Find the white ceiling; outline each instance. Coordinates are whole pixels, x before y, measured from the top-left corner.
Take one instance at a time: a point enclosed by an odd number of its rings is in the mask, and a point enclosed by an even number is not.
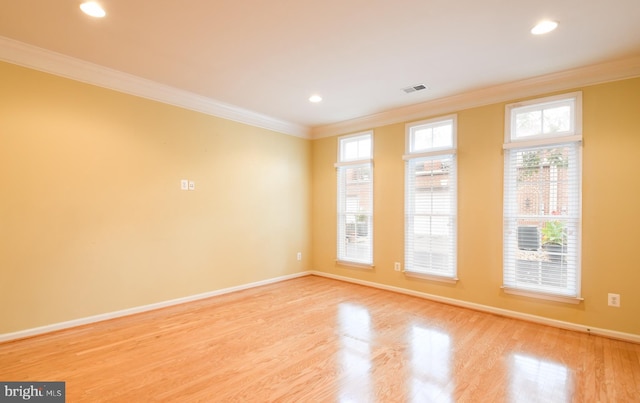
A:
[[[102,19],[94,19],[81,13],[78,0],[1,0],[0,5],[0,36],[120,71],[307,128],[315,128],[524,79],[640,55],[640,0],[482,0],[229,0],[100,0],[108,15]],[[532,36],[528,30],[544,17],[559,21],[559,29],[545,36]],[[426,84],[429,90],[407,94],[400,89],[417,84]],[[324,102],[312,105],[307,99],[313,93],[322,94]]]

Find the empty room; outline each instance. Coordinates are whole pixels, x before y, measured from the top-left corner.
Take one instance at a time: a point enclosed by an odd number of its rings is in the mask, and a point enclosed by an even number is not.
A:
[[[640,4],[637,0],[508,2],[500,1],[247,1],[4,0],[0,8],[0,402],[627,402],[640,401],[640,179]]]

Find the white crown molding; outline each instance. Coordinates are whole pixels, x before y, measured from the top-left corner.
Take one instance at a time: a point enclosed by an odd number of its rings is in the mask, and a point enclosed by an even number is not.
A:
[[[5,37],[0,37],[0,61],[7,62],[82,82],[179,107],[269,130],[306,139],[310,138],[310,130],[303,126],[273,118],[196,94],[132,75],[34,46]]]
[[[74,58],[4,37],[0,37],[0,60],[63,77],[218,117],[306,139],[316,139],[360,131],[391,124],[400,123],[516,99],[640,76],[640,56],[578,68],[480,89],[332,124],[320,126],[310,129],[304,126],[270,117],[196,94]]]
[[[332,124],[315,127],[311,129],[311,138],[316,139],[345,134],[387,125],[421,119],[442,114],[448,114],[466,109],[559,91],[636,77],[640,76],[640,56],[635,56],[630,58],[572,69],[504,84],[488,87],[438,99]]]

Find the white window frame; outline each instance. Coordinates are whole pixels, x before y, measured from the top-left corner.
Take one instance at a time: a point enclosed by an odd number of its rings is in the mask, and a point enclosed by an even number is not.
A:
[[[405,124],[406,138],[406,153],[403,157],[405,164],[405,204],[404,273],[409,276],[414,276],[439,281],[453,283],[457,282],[457,189],[457,115],[456,114]],[[449,183],[449,203],[447,207],[451,213],[442,215],[433,212],[426,215],[431,219],[436,217],[448,219],[448,225],[449,238],[444,242],[449,243],[447,253],[443,254],[446,260],[448,270],[442,270],[435,268],[431,264],[429,268],[419,267],[416,261],[415,250],[416,237],[414,227],[416,211],[415,163],[442,158],[450,158],[451,163],[448,180],[455,183]],[[426,128],[433,128],[445,125],[451,125],[451,142],[447,145],[431,145],[418,149],[416,145],[415,134],[418,130]],[[429,238],[435,234],[428,233]],[[431,197],[435,196],[430,192]]]
[[[373,241],[374,237],[373,228],[373,154],[374,140],[373,131],[367,131],[338,137],[338,151],[336,167],[337,179],[337,237],[336,262],[341,265],[350,266],[358,268],[373,268]],[[367,181],[370,185],[367,196],[368,202],[364,204],[365,208],[358,212],[358,216],[364,216],[366,221],[366,236],[362,237],[358,235],[359,228],[357,219],[354,224],[356,236],[349,236],[346,229],[347,215],[353,215],[353,211],[349,213],[349,205],[353,206],[353,201],[346,193],[346,173],[357,168],[368,170],[369,174]],[[346,151],[347,145],[356,143],[356,148],[360,146],[360,140],[370,140],[370,149],[363,154],[359,148],[356,156],[349,156]],[[366,252],[364,256],[354,256],[348,252],[349,243],[353,243],[351,248],[362,249]],[[357,244],[353,244],[354,240]]]
[[[582,185],[581,181],[582,163],[582,92],[574,92],[536,99],[505,105],[505,133],[504,154],[505,154],[503,224],[503,289],[505,293],[576,304],[581,302],[581,259]],[[517,220],[530,217],[518,214],[516,175],[511,174],[516,153],[536,149],[550,150],[557,147],[568,147],[575,157],[568,169],[567,174],[571,176],[568,187],[573,198],[570,204],[575,208],[567,215],[561,215],[563,222],[572,223],[566,254],[568,276],[576,276],[572,287],[546,286],[542,284],[532,285],[518,280],[516,272],[517,261]],[[569,128],[555,133],[542,131],[524,136],[518,136],[515,116],[520,112],[541,111],[558,106],[566,106],[570,107],[569,117],[570,121]],[[542,218],[552,217],[547,213]]]

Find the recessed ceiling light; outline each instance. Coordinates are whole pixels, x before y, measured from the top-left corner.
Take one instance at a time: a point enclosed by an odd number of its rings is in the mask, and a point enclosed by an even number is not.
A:
[[[310,102],[314,103],[318,103],[322,101],[322,97],[320,95],[314,94],[316,95],[312,95],[309,99]]]
[[[80,5],[81,10],[86,14],[93,17],[100,18],[105,17],[106,13],[102,7],[96,2],[94,1],[88,1],[90,2],[85,2]]]
[[[535,26],[531,29],[531,33],[535,35],[539,35],[547,33],[552,31],[556,29],[558,25],[558,23],[554,21],[546,20],[540,22]]]

